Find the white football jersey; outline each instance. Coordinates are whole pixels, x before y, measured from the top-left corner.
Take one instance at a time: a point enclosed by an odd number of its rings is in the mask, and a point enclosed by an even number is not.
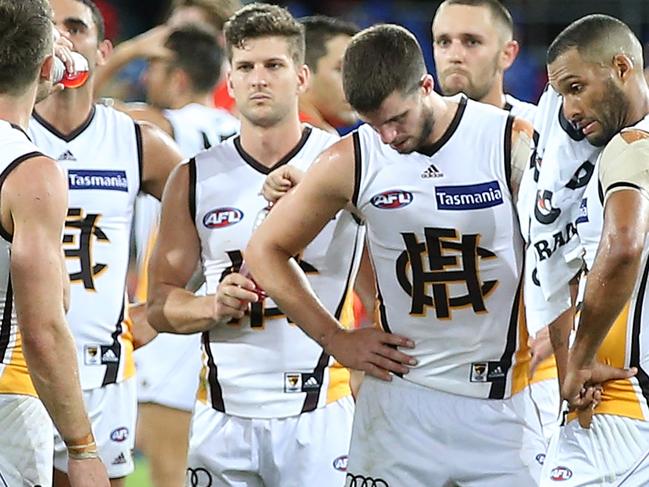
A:
[[[252,304],[249,313],[241,320],[213,328],[202,336],[207,359],[203,385],[208,387],[198,397],[210,402],[216,410],[237,416],[252,418],[281,418],[311,411],[349,394],[348,371],[340,366],[298,327],[291,323],[271,299],[267,298],[262,302]],[[242,251],[247,246],[256,221],[268,203],[259,193],[267,174],[284,163],[306,170],[320,153],[336,141],[337,137],[319,129],[305,126],[302,138],[296,147],[272,168],[265,167],[244,151],[239,137],[229,139],[207,151],[202,152],[189,162],[190,178],[190,207],[201,243],[201,261],[207,284],[207,294],[214,294],[220,281],[233,269],[239,269],[243,258]],[[354,279],[364,240],[364,230],[348,212],[340,211],[298,258],[300,265],[323,305],[334,315],[340,317],[346,305],[351,305],[349,289]]]
[[[457,112],[447,131],[433,146],[408,154],[401,154],[384,144],[370,126],[361,126],[354,135],[358,175],[353,201],[365,217],[368,242],[378,284],[380,322],[385,330],[411,338],[415,343],[415,350],[408,350],[419,362],[403,379],[442,391],[479,398],[505,398],[526,387],[529,353],[526,343],[521,295],[523,256],[523,245],[510,189],[512,116],[500,109],[455,96],[459,103]]]
[[[140,127],[128,116],[109,107],[97,105],[83,124],[70,135],[62,134],[35,113],[29,127],[33,142],[46,154],[56,160],[67,170],[69,187],[69,207],[63,239],[63,245],[71,283],[70,307],[67,317],[76,342],[82,388],[90,389],[121,381],[134,375],[133,348],[127,313],[126,276],[129,258],[131,225],[135,200],[141,184],[142,150]]]
[[[515,117],[521,118],[531,123],[533,123],[535,112],[536,114],[537,106],[535,105],[518,99],[512,96],[513,95],[505,94],[506,104],[504,109],[509,112]]]
[[[179,109],[167,109],[163,111],[165,118],[170,122],[173,132],[172,136],[179,145],[184,156],[190,157],[221,142],[239,131],[239,121],[227,111],[221,109],[208,107],[197,103],[191,103]]]
[[[20,333],[18,327],[10,275],[11,263],[10,257],[12,236],[0,224],[0,312],[2,319],[0,326],[0,394],[20,394],[37,396],[31,380],[23,352]],[[0,188],[11,171],[24,161],[42,155],[40,151],[30,140],[25,132],[20,127],[0,119]]]
[[[180,109],[167,109],[162,112],[171,125],[172,129],[172,135],[179,147],[184,158],[191,158],[199,152],[219,143],[238,132],[240,123],[236,118],[226,111],[218,108],[212,108],[196,103],[191,103]],[[139,301],[146,301],[146,261],[153,247],[152,234],[157,226],[160,209],[160,202],[150,195],[142,194],[137,198],[134,228],[137,264],[139,271],[138,289],[136,293]]]

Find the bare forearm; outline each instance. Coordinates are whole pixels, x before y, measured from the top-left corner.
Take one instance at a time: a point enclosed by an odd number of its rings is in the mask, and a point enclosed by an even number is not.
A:
[[[252,270],[256,281],[273,299],[284,312],[304,331],[320,345],[326,348],[331,336],[340,329],[339,323],[322,305],[313,292],[306,278],[293,259],[287,254],[278,249],[263,249],[256,245],[249,246],[246,252],[246,260]]]
[[[587,280],[583,309],[581,313],[576,338],[571,351],[571,358],[579,366],[587,364],[591,362],[613,323],[630,297],[636,280],[639,265],[640,255],[632,259],[619,259],[605,254],[598,258]]]
[[[569,352],[569,343],[570,335],[574,322],[574,307],[571,307],[563,313],[554,321],[549,326],[549,333],[554,355],[556,361],[559,385],[560,387],[565,377]]]
[[[77,356],[72,337],[62,317],[61,320],[49,323],[38,323],[37,332],[23,332],[23,345],[25,355],[32,380],[39,397],[48,411],[54,423],[64,440],[75,440],[86,437],[91,431],[82,396],[77,363]]]
[[[94,85],[96,95],[101,95],[102,90],[111,79],[123,68],[132,61],[138,58],[138,54],[129,41],[126,41],[122,43],[115,49],[105,65],[99,67],[95,76]]]
[[[180,334],[190,334],[209,330],[220,323],[212,319],[213,301],[213,296],[197,296],[184,289],[167,285],[159,285],[155,293],[150,293],[151,297],[148,302],[147,318],[151,326],[159,332],[164,332]]]

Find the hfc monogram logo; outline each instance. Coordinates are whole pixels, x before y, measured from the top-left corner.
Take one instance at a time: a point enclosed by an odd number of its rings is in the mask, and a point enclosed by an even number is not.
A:
[[[94,262],[93,255],[93,245],[95,240],[109,243],[109,240],[104,231],[97,225],[101,215],[95,214],[86,214],[81,208],[69,208],[65,225],[66,231],[63,237],[63,243],[66,247],[69,245],[77,245],[72,248],[65,248],[65,257],[69,259],[71,258],[78,259],[80,270],[69,274],[71,282],[82,282],[85,289],[95,289],[95,277],[107,268],[106,264],[98,263]],[[66,229],[73,229],[71,233]]]
[[[420,243],[414,233],[401,233],[406,247],[397,259],[396,268],[397,278],[403,290],[412,298],[410,314],[423,315],[426,307],[434,307],[437,319],[449,319],[453,309],[471,306],[474,312],[486,312],[485,299],[497,284],[497,280],[480,281],[479,272],[480,260],[496,258],[494,253],[479,246],[479,234],[458,235],[455,229],[433,228],[424,228],[425,241]],[[457,291],[459,285],[466,289],[466,293],[453,295],[453,290]]]

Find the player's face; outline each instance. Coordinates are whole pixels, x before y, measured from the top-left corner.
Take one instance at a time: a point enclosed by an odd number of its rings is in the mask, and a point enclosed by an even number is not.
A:
[[[255,125],[266,127],[276,125],[292,114],[297,115],[298,97],[305,89],[308,79],[308,69],[304,66],[297,66],[292,58],[288,41],[284,38],[276,36],[245,40],[242,46],[232,48],[231,71],[228,76],[228,86],[241,116]]]
[[[353,125],[358,117],[345,98],[342,81],[342,63],[344,52],[352,37],[345,35],[338,35],[328,40],[325,45],[326,49],[326,54],[318,60],[317,69],[312,74],[309,90],[320,112],[325,120],[334,127]]]
[[[439,10],[432,25],[434,56],[438,79],[442,92],[449,96],[462,92],[472,99],[480,101],[489,93],[496,81],[498,73],[504,70],[501,61],[501,54],[503,47],[503,40],[490,12],[486,7],[461,5],[444,5]]]
[[[86,5],[76,0],[49,0],[54,12],[54,19],[55,25],[61,33],[69,39],[73,45],[73,50],[78,52],[84,56],[88,61],[91,74],[97,65],[103,64],[110,50],[110,42],[106,41],[98,42],[98,36],[97,27],[93,19],[91,9]]]
[[[428,140],[431,134],[434,123],[433,113],[423,103],[423,89],[419,88],[415,93],[407,95],[402,94],[396,91],[389,95],[383,102],[377,111],[366,114],[361,114],[360,118],[371,126],[380,136],[383,143],[387,144],[399,153],[408,154],[428,144]]]
[[[590,143],[596,146],[605,146],[611,138],[623,128],[629,108],[630,102],[616,81],[609,68],[584,60],[576,49],[570,49],[556,59],[548,67],[549,80],[555,90],[563,96],[563,107],[565,118],[582,131]]]

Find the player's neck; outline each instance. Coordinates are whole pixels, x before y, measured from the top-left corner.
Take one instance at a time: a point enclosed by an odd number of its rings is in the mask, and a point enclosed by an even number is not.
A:
[[[27,130],[30,118],[36,97],[36,87],[28,90],[23,94],[19,96],[0,95],[0,119],[19,126],[24,130]]]
[[[634,102],[629,105],[629,111],[625,125],[625,126],[634,125],[644,118],[649,115],[649,87],[643,79],[638,85],[637,89],[631,98]]]
[[[243,148],[247,153],[260,163],[267,167],[271,167],[284,158],[292,149],[296,147],[302,137],[303,127],[296,113],[287,116],[284,120],[270,127],[262,127],[251,123],[243,117],[241,120],[240,141]]]
[[[307,122],[316,127],[331,133],[337,133],[334,127],[327,122],[310,98],[305,94],[299,99],[299,111],[308,118]]]
[[[35,110],[38,114],[61,133],[66,134],[72,133],[86,121],[94,105],[92,85],[87,84],[82,87],[77,89],[68,89],[47,98],[37,105],[36,104]]]
[[[504,93],[502,87],[502,83],[494,83],[494,85],[487,95],[480,100],[480,102],[492,105],[502,109],[506,108],[507,101]]]
[[[461,105],[458,102],[438,96],[436,96],[431,99],[432,108],[435,121],[430,137],[425,145],[433,145],[442,138],[447,131],[457,112]]]

